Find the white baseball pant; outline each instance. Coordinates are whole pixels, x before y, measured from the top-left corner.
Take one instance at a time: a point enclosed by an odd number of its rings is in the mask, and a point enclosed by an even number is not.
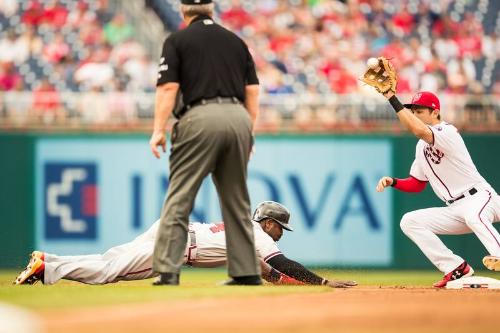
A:
[[[446,207],[422,209],[406,213],[403,217],[400,224],[402,230],[421,250],[432,263],[441,271],[446,274],[458,267],[465,260],[455,254],[439,239],[437,235],[454,235],[474,233],[485,247],[489,254],[500,257],[500,234],[491,223],[500,222],[500,196],[490,188],[486,189],[478,189],[478,193],[459,200]]]

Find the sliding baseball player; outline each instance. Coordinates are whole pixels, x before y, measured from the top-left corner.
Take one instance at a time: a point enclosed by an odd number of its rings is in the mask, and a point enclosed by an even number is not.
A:
[[[152,263],[154,244],[159,223],[157,220],[149,229],[131,242],[112,248],[101,255],[63,256],[34,251],[26,268],[15,280],[14,284],[33,284],[41,280],[45,284],[54,284],[62,279],[78,281],[89,284],[103,284],[117,282],[123,280],[137,280],[150,278],[157,275],[152,270]],[[275,284],[299,284],[324,285],[334,288],[345,288],[357,285],[355,281],[333,281],[327,280],[313,273],[300,264],[285,257],[279,249],[276,243],[282,237],[284,229],[289,231],[293,230],[289,223],[290,214],[286,208],[277,202],[266,201],[259,204],[253,215],[252,221],[257,252],[261,260],[262,274],[264,279]],[[227,256],[224,223],[214,224],[190,223],[187,243],[184,255],[184,265],[205,268],[219,267],[226,264]]]
[[[422,251],[427,257],[444,275],[442,280],[433,285],[437,288],[444,288],[449,281],[473,275],[474,271],[466,261],[446,247],[437,235],[475,233],[490,254],[482,259],[487,269],[500,271],[500,236],[492,223],[500,221],[500,197],[490,185],[479,173],[474,164],[463,140],[457,129],[452,125],[441,120],[439,99],[432,92],[420,92],[415,95],[410,104],[402,104],[396,96],[396,72],[386,58],[379,58],[379,66],[368,69],[362,81],[374,87],[386,97],[394,109],[401,123],[419,139],[416,147],[415,158],[410,170],[410,176],[404,180],[391,177],[381,177],[376,189],[379,193],[389,186],[405,192],[421,192],[429,182],[437,196],[445,203],[446,207],[422,209],[405,214],[401,221],[401,229]]]

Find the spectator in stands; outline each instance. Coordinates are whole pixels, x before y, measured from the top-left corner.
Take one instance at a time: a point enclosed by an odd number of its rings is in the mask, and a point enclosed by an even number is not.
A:
[[[108,107],[107,98],[106,94],[104,94],[102,88],[98,86],[94,86],[90,88],[90,91],[83,93],[82,97],[79,100],[79,104],[78,109],[81,119],[84,124],[95,125],[102,125],[110,122],[110,115]]]
[[[33,58],[38,57],[42,54],[43,47],[43,43],[41,38],[37,35],[35,27],[31,26],[25,26],[23,33],[19,36],[18,40],[19,44],[19,53],[18,55],[19,63],[24,62],[29,58]]]
[[[82,88],[87,89],[94,87],[110,87],[113,78],[114,72],[113,66],[108,61],[111,50],[108,45],[100,45],[80,67],[76,71],[74,75],[75,80]]]
[[[146,55],[147,54],[143,54],[135,57],[132,57],[124,63],[123,67],[126,74],[131,78],[130,87],[131,91],[149,91],[151,92],[155,90],[158,70],[158,66],[152,62],[151,58]]]
[[[44,124],[52,124],[55,122],[64,122],[66,115],[63,109],[60,94],[53,85],[49,82],[47,78],[44,78],[38,87],[33,92],[33,103],[32,108],[35,119]]]
[[[105,38],[103,29],[99,22],[95,21],[87,24],[79,28],[79,36],[78,40],[87,48],[92,47],[98,45],[104,44],[106,40]]]
[[[24,46],[22,42],[18,37],[16,33],[13,29],[7,31],[5,38],[0,40],[0,62],[12,62],[21,63],[26,60],[26,53],[24,49]]]
[[[80,0],[77,5],[75,10],[70,12],[67,19],[67,22],[70,27],[78,29],[94,23],[97,19],[97,15],[94,11],[90,11],[87,3]]]
[[[126,84],[115,81],[115,84],[113,88],[111,93],[108,94],[107,99],[107,107],[110,117],[110,122],[114,124],[124,124],[133,125],[137,121],[137,117],[136,104],[133,95],[126,91]]]
[[[10,18],[11,17],[17,12],[18,8],[18,0],[4,0],[0,1],[0,22],[2,22],[2,19]]]
[[[66,23],[68,15],[68,9],[57,0],[52,0],[43,8],[40,20],[40,24],[46,24],[50,26],[55,29],[59,29],[63,27]]]
[[[28,26],[36,26],[40,25],[44,10],[42,4],[37,0],[31,0],[27,6],[27,8],[22,14],[21,19],[22,23]]]
[[[57,32],[52,41],[45,46],[43,50],[43,56],[46,61],[50,63],[59,63],[63,61],[67,57],[68,57],[70,53],[70,49],[68,45],[64,40],[63,34]]]
[[[23,80],[19,73],[17,73],[16,69],[13,62],[0,62],[0,92],[5,91],[17,91],[22,90],[23,86]]]
[[[105,38],[110,44],[115,45],[124,41],[131,37],[133,34],[133,30],[132,26],[125,21],[125,16],[119,13],[114,16],[111,22],[110,22],[104,26],[104,32]]]

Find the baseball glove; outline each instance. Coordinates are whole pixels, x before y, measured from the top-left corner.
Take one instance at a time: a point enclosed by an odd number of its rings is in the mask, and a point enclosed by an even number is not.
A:
[[[365,83],[375,88],[380,93],[384,94],[390,91],[396,94],[397,78],[396,72],[393,66],[389,61],[389,60],[383,57],[378,58],[379,63],[378,67],[373,68],[369,68],[365,73],[361,79]]]

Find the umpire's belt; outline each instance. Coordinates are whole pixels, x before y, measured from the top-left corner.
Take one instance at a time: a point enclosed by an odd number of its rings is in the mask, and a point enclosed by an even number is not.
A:
[[[190,240],[188,249],[187,250],[187,259],[186,264],[191,266],[196,259],[197,250],[196,239],[196,234],[194,230],[189,230],[188,235],[189,233],[189,240]]]
[[[191,109],[197,106],[211,104],[242,104],[242,102],[236,97],[215,97],[213,98],[209,98],[207,99],[203,98],[192,103],[188,105],[187,105],[178,112],[179,113],[174,115],[178,118],[180,118],[181,117]]]
[[[478,192],[476,188],[472,188],[460,196],[454,199],[446,201],[448,205],[449,205],[453,203],[466,197],[467,196],[471,196],[477,193]]]

